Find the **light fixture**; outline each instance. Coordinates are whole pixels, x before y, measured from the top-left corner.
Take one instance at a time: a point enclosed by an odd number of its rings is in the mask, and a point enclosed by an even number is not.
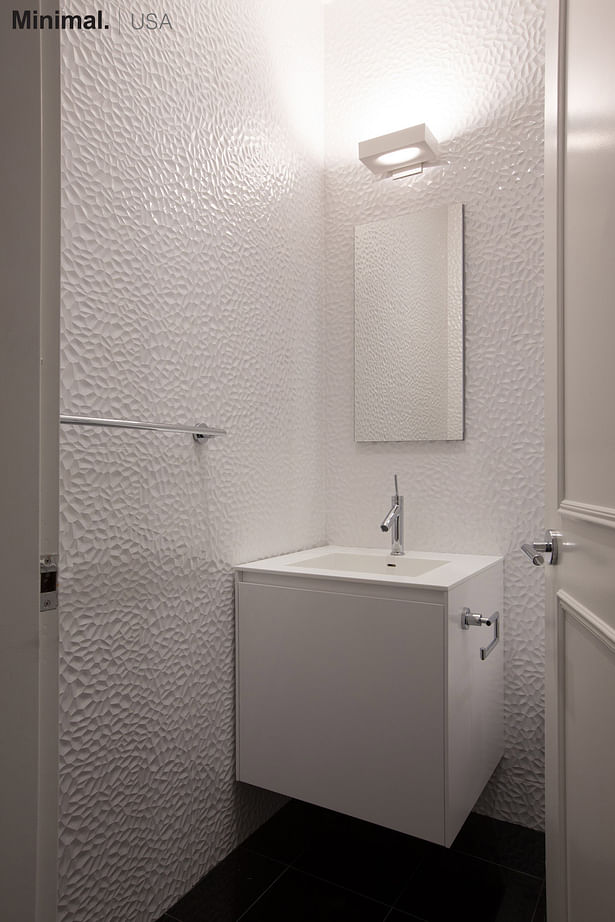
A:
[[[438,159],[438,143],[425,124],[421,124],[378,137],[359,142],[359,159],[376,175],[396,179],[422,172],[424,164]]]

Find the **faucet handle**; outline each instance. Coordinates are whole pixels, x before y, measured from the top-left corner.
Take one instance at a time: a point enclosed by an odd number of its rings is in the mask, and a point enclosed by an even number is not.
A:
[[[398,475],[394,473],[394,489],[396,497],[400,496],[399,495],[398,482]]]

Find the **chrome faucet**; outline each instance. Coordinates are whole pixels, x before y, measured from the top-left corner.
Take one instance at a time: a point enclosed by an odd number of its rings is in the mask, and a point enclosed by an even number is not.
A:
[[[380,527],[383,532],[391,531],[392,548],[391,554],[397,556],[404,555],[403,538],[403,511],[404,497],[399,495],[397,474],[394,474],[395,493],[391,498],[392,505]]]

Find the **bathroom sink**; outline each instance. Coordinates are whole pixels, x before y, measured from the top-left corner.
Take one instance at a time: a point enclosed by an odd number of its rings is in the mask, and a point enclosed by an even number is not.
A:
[[[341,584],[345,582],[393,584],[448,591],[466,580],[475,573],[493,566],[500,558],[490,556],[428,552],[409,550],[403,555],[397,556],[384,549],[328,545],[239,565],[236,570],[252,574],[251,578],[267,580],[272,573],[282,575],[287,579],[324,579]]]
[[[395,575],[411,577],[417,577],[449,562],[441,559],[424,559],[407,556],[380,555],[342,552],[327,554],[293,562],[293,566],[335,571],[352,571],[361,573]]]
[[[408,550],[404,556],[392,556],[388,549],[325,546],[240,565],[235,573],[237,685],[237,778],[241,781],[450,847],[503,753],[503,644],[499,642],[502,610],[502,559],[498,557]]]

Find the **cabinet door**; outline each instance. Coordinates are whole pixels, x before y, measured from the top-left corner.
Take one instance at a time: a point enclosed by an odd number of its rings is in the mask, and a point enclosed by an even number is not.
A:
[[[238,743],[237,777],[250,783],[440,843],[444,835],[444,612],[443,605],[251,584],[239,582],[237,607]]]

